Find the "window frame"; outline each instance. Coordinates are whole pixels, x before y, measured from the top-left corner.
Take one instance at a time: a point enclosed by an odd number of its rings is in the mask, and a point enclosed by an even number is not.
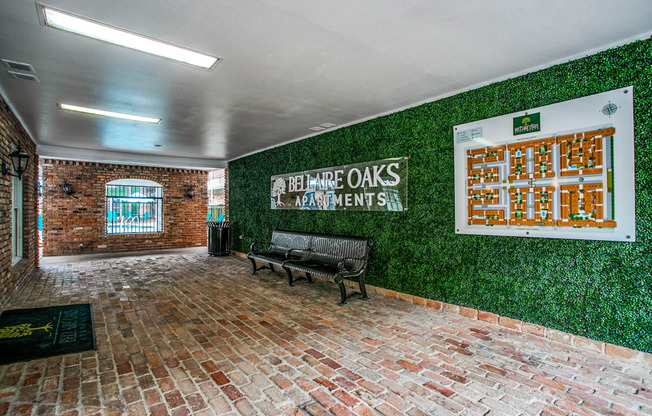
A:
[[[105,235],[131,235],[160,234],[164,232],[163,189],[162,185],[154,181],[134,179],[120,179],[105,183],[105,211],[104,215],[105,225]],[[141,222],[141,213],[144,213],[142,221],[148,221],[148,226],[143,226]],[[128,208],[124,208],[125,204],[132,205]],[[137,206],[136,211],[132,211],[135,205]],[[120,210],[113,210],[117,205]],[[129,218],[124,214],[129,213]],[[131,212],[137,212],[136,216]],[[120,222],[116,224],[118,217]],[[108,192],[114,190],[118,192]],[[108,214],[113,211],[113,215]],[[147,209],[143,210],[144,205]]]
[[[24,246],[23,211],[23,182],[20,178],[12,177],[12,195],[11,202],[12,208],[11,212],[12,218],[12,235],[11,240],[12,248],[12,266],[16,264],[23,259],[24,254],[23,250]]]

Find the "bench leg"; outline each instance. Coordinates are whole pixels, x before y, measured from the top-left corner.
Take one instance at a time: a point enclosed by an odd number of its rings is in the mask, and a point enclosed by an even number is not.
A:
[[[275,272],[274,265],[272,263],[268,263],[269,265],[269,267],[272,272]]]
[[[310,273],[306,273],[307,281],[308,279],[309,284],[312,284],[313,282],[312,278]]]
[[[363,301],[369,299],[366,292],[365,283],[365,274],[367,273],[363,273],[359,278],[359,286]]]
[[[285,267],[283,267],[287,274],[288,278],[288,286],[292,287],[294,284],[292,273],[290,269]]]
[[[248,259],[251,261],[253,270],[252,275],[254,275],[255,274],[257,270],[255,260],[251,258]]]
[[[346,294],[346,289],[342,280],[336,280],[337,285],[338,284],[341,294],[341,301],[338,305],[342,306],[342,305],[346,304],[347,295]]]

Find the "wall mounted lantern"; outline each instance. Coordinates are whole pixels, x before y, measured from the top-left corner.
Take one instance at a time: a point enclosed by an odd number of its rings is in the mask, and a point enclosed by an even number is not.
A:
[[[187,193],[184,195],[189,198],[193,198],[195,194],[194,188],[191,184],[190,186],[189,184]]]
[[[65,195],[69,196],[76,192],[72,190],[72,185],[67,183],[67,182],[64,178],[64,183],[60,185],[59,185],[62,189],[65,194]]]
[[[17,178],[20,179],[26,170],[28,161],[30,157],[27,153],[23,152],[19,145],[16,150],[9,155],[11,159],[13,170],[15,174],[10,172],[7,164],[3,161],[1,167],[1,171],[4,176],[8,174]]]

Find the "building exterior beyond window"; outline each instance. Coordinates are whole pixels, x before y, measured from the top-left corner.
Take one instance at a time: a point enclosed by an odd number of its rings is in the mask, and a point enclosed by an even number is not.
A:
[[[161,185],[152,181],[129,179],[125,179],[109,182],[106,186],[106,234],[125,234],[158,233],[163,231],[163,189]]]
[[[225,205],[225,195],[226,191],[225,174],[225,169],[215,169],[217,170],[210,171],[208,177],[208,195],[209,199],[208,204],[208,221],[217,221],[223,219],[226,212]]]

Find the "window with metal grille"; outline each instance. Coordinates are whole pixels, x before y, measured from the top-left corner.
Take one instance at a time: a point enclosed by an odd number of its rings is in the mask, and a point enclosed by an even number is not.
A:
[[[122,179],[106,183],[106,234],[126,234],[157,233],[163,231],[163,189],[161,185],[152,181],[136,179]]]

